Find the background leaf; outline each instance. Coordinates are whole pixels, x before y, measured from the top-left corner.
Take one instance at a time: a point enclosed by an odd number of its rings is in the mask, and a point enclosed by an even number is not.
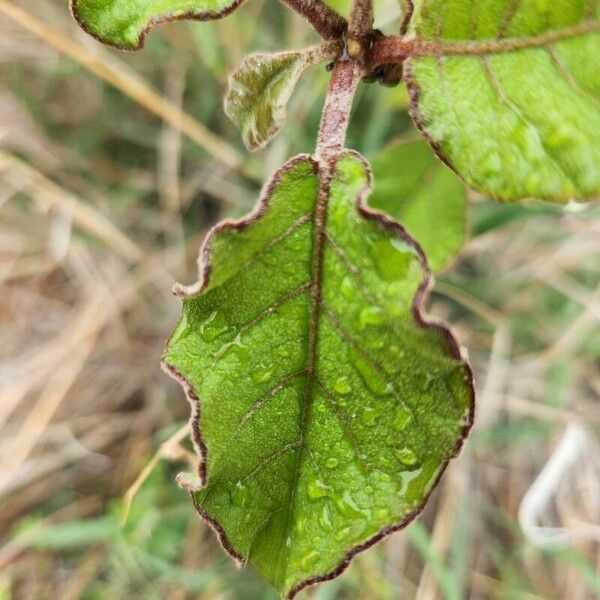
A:
[[[279,131],[285,122],[285,107],[300,77],[308,67],[322,61],[333,59],[339,50],[339,42],[332,42],[304,50],[275,53],[258,53],[247,56],[238,70],[233,73],[229,80],[229,87],[225,100],[225,112],[241,131],[244,143],[249,149],[254,150],[264,147]]]
[[[407,61],[406,75],[413,99],[413,117],[439,153],[447,158],[470,186],[504,200],[532,197],[564,202],[572,197],[585,198],[600,192],[600,23],[597,3],[580,0],[558,0],[551,2],[502,0],[477,4],[469,0],[424,0],[415,28],[417,35],[426,40],[439,40],[442,55],[444,42],[468,41],[482,44],[478,55],[417,58]],[[490,52],[484,42],[504,39],[503,52]],[[517,39],[521,43],[528,38],[530,47],[511,51]],[[553,36],[563,37],[555,42]]]
[[[369,188],[369,173],[361,157],[347,151],[338,159],[330,189],[325,226],[315,217],[319,183],[318,167],[311,158],[301,156],[287,163],[269,184],[257,211],[247,220],[218,225],[203,247],[200,284],[187,290],[183,316],[170,341],[165,359],[167,368],[185,385],[194,409],[195,440],[203,455],[200,471],[203,487],[194,493],[199,512],[214,525],[226,549],[241,562],[249,562],[284,594],[291,596],[308,582],[339,575],[354,554],[407,522],[418,513],[449,460],[457,451],[471,424],[473,393],[469,369],[447,329],[424,323],[419,310],[428,277],[420,253],[400,226],[363,207],[361,199]]]
[[[138,49],[143,46],[145,37],[148,31],[158,24],[169,21],[186,19],[205,20],[217,19],[226,15],[239,6],[243,0],[71,0],[71,7],[75,17],[86,31],[104,43],[125,49]]]
[[[374,189],[369,201],[369,205],[384,211],[400,222],[422,247],[433,271],[440,271],[455,257],[463,245],[466,237],[466,186],[433,153],[424,141],[401,140],[391,144],[378,153],[371,161],[374,178]]]

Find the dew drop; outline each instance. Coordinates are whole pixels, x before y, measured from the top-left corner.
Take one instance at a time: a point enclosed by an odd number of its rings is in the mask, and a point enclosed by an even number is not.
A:
[[[417,464],[418,459],[415,453],[411,448],[407,447],[402,447],[395,450],[396,455],[400,461],[405,465],[409,466],[413,466]]]
[[[397,406],[395,417],[393,423],[393,427],[398,431],[404,431],[407,427],[412,419],[412,412],[407,407],[401,406]]]
[[[262,365],[254,370],[252,374],[252,380],[256,383],[264,383],[270,380],[272,376],[272,371]]]
[[[374,408],[370,407],[366,407],[363,411],[361,415],[361,420],[366,426],[371,427],[377,425],[378,416]]]
[[[389,347],[390,354],[391,352],[397,359],[401,359],[403,358],[405,354],[403,350],[399,349],[397,345],[393,345]]]
[[[385,508],[375,509],[374,516],[379,520],[386,520],[388,519],[390,515],[390,511]]]
[[[344,298],[349,300],[353,298],[354,294],[354,290],[352,282],[350,276],[345,276],[340,286],[340,293]]]
[[[317,479],[310,481],[307,487],[307,495],[310,500],[317,500],[331,495],[333,490],[328,486],[320,479]]]
[[[310,569],[316,562],[320,555],[319,551],[313,550],[307,554],[302,558],[301,563],[301,567],[305,570]]]
[[[171,336],[170,340],[170,344],[174,344],[184,338],[189,333],[188,324],[187,311],[184,311]]]
[[[214,355],[216,359],[220,359],[232,354],[236,355],[240,362],[244,364],[249,361],[249,353],[247,347],[242,343],[240,333],[232,341],[224,344]]]
[[[333,387],[335,391],[339,394],[343,395],[347,395],[351,391],[351,387],[347,377],[345,376],[340,376],[335,382]]]
[[[249,494],[247,486],[240,481],[238,481],[234,487],[231,496],[232,503],[236,506],[243,507],[245,506],[248,500]]]
[[[354,519],[362,519],[363,517],[362,511],[360,509],[353,499],[349,492],[347,492],[341,497],[335,498],[335,505],[339,512],[346,517]]]
[[[281,357],[285,358],[289,356],[289,350],[283,346],[280,347],[276,349],[276,354]]]
[[[325,531],[331,531],[333,528],[329,507],[326,503],[319,517],[319,524],[321,528]]]
[[[433,386],[436,379],[435,375],[431,373],[427,372],[425,375],[425,378],[423,383],[423,387],[424,391],[430,391]]]
[[[383,348],[385,344],[384,340],[380,338],[370,340],[367,344],[368,347],[372,349],[379,350]]]
[[[402,279],[406,276],[409,267],[415,257],[411,249],[406,243],[401,240],[395,239],[389,240],[379,240],[374,243],[372,249],[373,257],[377,270],[382,278],[387,281],[392,281]]]
[[[213,311],[200,327],[199,331],[202,339],[206,342],[211,342],[221,335],[225,333],[228,329],[226,321],[223,315],[217,311]]]
[[[383,321],[383,312],[380,306],[370,306],[365,308],[360,312],[359,319],[359,326],[362,330],[371,325],[380,325]]]
[[[379,396],[383,396],[390,395],[393,391],[393,387],[390,383],[383,381],[379,375],[373,369],[353,348],[348,348],[348,358],[353,366],[359,374],[370,391]]]
[[[294,529],[300,535],[304,534],[304,533],[306,529],[306,520],[304,519],[300,518],[296,521]]]
[[[338,466],[339,462],[337,458],[333,457],[330,457],[326,462],[326,464],[327,468],[332,469],[336,468]]]

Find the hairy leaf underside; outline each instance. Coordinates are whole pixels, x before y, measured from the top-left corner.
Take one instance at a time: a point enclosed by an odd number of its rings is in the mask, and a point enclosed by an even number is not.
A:
[[[369,199],[369,205],[385,212],[401,223],[423,248],[433,272],[443,269],[457,255],[464,243],[466,235],[466,187],[454,173],[439,161],[424,141],[413,140],[394,142],[375,155],[371,161],[374,179],[374,189]]]
[[[169,343],[165,358],[166,368],[185,384],[194,410],[194,432],[202,456],[200,468],[201,485],[193,493],[199,512],[215,527],[226,549],[241,562],[248,562],[285,595],[291,597],[306,584],[338,575],[354,554],[410,520],[418,513],[447,463],[458,450],[472,420],[473,393],[470,373],[450,333],[444,327],[425,323],[419,311],[429,278],[422,254],[400,226],[362,204],[369,187],[368,167],[359,155],[346,150],[335,162],[330,179],[318,182],[325,177],[313,158],[300,156],[287,163],[269,183],[256,211],[243,221],[222,223],[209,235],[201,254],[201,280],[196,287],[185,289],[184,313]]]
[[[499,0],[476,2],[472,0],[423,0],[420,13],[413,24],[413,32],[421,39],[440,42],[441,54],[448,52],[448,42],[473,42],[473,54],[408,58],[405,74],[413,96],[415,120],[442,157],[449,162],[468,184],[501,199],[512,200],[533,196],[549,200],[565,201],[573,197],[584,198],[600,192],[600,4],[594,0]]]
[[[101,42],[120,48],[133,50],[142,47],[146,33],[156,25],[168,21],[186,19],[207,20],[220,18],[235,9],[244,0],[70,0],[72,12],[83,28]]]
[[[285,121],[285,107],[300,77],[308,67],[324,60],[332,60],[338,52],[340,47],[338,42],[331,42],[299,51],[292,51],[277,53],[258,53],[247,56],[240,67],[230,77],[229,86],[224,105],[226,114],[241,131],[243,141],[249,149],[254,150],[264,147],[278,132]]]

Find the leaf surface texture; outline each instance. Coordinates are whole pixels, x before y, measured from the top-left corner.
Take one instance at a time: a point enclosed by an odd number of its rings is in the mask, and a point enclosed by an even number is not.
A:
[[[304,50],[275,53],[257,53],[247,56],[238,70],[231,75],[227,94],[225,98],[225,112],[241,132],[244,143],[250,150],[262,149],[279,131],[285,122],[285,111],[286,105],[300,77],[308,67],[322,61],[334,58],[339,49],[338,42],[330,42]]]
[[[513,200],[529,197],[564,202],[572,198],[585,198],[600,193],[600,5],[593,0],[424,0],[412,28],[419,38],[441,44],[439,55],[409,59],[405,71],[413,99],[413,116],[434,147],[472,187],[500,199]],[[472,45],[468,55],[447,55],[449,44]]]
[[[75,17],[86,31],[102,42],[120,48],[132,50],[143,46],[145,36],[150,29],[162,22],[187,19],[208,20],[220,18],[235,9],[244,0],[71,0],[71,8]]]
[[[456,454],[471,424],[473,393],[470,372],[449,332],[441,326],[424,323],[420,311],[428,278],[422,255],[400,225],[364,207],[363,200],[369,188],[369,171],[364,159],[347,150],[335,162],[330,180],[319,183],[321,171],[315,160],[304,155],[291,160],[271,179],[255,212],[243,221],[222,223],[209,235],[201,253],[201,282],[185,291],[183,315],[169,343],[165,358],[166,367],[185,385],[194,410],[195,439],[202,454],[200,469],[201,483],[193,493],[199,513],[215,527],[226,549],[241,562],[249,563],[286,596],[291,597],[306,584],[338,575],[355,553],[408,522],[420,510],[450,458]],[[323,198],[326,202],[325,221],[315,218]]]

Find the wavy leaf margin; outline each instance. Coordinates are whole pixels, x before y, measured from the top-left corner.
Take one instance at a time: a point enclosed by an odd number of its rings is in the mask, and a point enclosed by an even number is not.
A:
[[[312,577],[300,583],[288,593],[287,599],[292,600],[304,588],[336,578],[346,570],[355,556],[381,541],[391,534],[404,528],[420,515],[452,459],[458,455],[472,427],[475,413],[475,390],[472,370],[465,349],[460,346],[450,328],[443,322],[425,315],[424,306],[433,283],[433,277],[423,250],[400,224],[384,213],[368,206],[366,202],[372,188],[373,176],[368,162],[356,151],[344,150],[362,162],[368,177],[368,182],[358,195],[355,202],[356,211],[365,219],[376,223],[395,234],[400,239],[415,249],[423,272],[423,277],[412,302],[413,317],[418,326],[437,330],[445,339],[452,357],[464,364],[467,376],[466,383],[470,390],[470,398],[468,416],[450,456],[442,465],[431,489],[418,506],[398,523],[384,528],[364,542],[350,549],[336,568],[324,574]],[[273,174],[264,187],[255,208],[246,216],[240,219],[227,219],[214,226],[208,233],[200,249],[198,260],[199,280],[191,286],[175,284],[172,293],[185,299],[195,297],[208,287],[212,268],[210,257],[213,240],[220,232],[245,229],[263,216],[268,209],[271,195],[285,173],[301,161],[309,161],[314,165],[315,173],[319,174],[319,163],[316,158],[306,154],[301,154],[291,159]],[[207,448],[203,440],[200,424],[201,410],[201,400],[187,379],[163,357],[162,366],[164,371],[181,385],[191,407],[190,426],[194,446],[198,455],[197,482],[191,481],[188,474],[181,474],[178,478],[179,485],[190,492],[195,507],[200,517],[212,528],[223,548],[240,568],[246,565],[246,560],[234,549],[221,525],[204,511],[196,502],[194,492],[202,488],[206,477]],[[337,163],[341,155],[335,158]]]
[[[79,14],[79,4],[80,0],[69,0],[69,6],[72,16],[83,30],[88,34],[100,42],[108,46],[121,50],[141,50],[144,46],[147,35],[157,26],[165,23],[189,20],[202,21],[217,20],[226,16],[237,9],[246,0],[235,0],[223,9],[217,12],[211,11],[202,11],[190,10],[180,14],[167,13],[150,19],[146,25],[140,32],[138,36],[137,44],[131,46],[121,45],[104,37],[93,31],[89,25]]]

